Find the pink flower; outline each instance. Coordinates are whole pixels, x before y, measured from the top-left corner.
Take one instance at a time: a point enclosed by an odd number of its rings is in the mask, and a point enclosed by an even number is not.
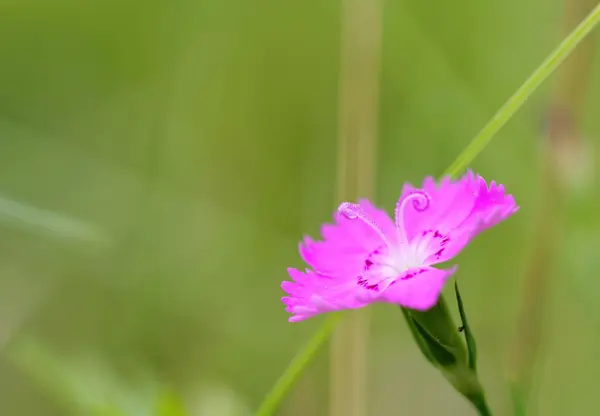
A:
[[[288,272],[293,281],[284,281],[281,288],[290,295],[282,298],[288,312],[292,313],[291,322],[300,321],[324,312],[361,308],[373,302],[386,302],[417,310],[427,310],[436,304],[446,280],[455,272],[456,266],[449,269],[439,269],[431,266],[452,259],[479,233],[514,214],[518,209],[512,195],[505,194],[504,187],[492,181],[489,188],[483,178],[470,171],[457,181],[445,176],[438,185],[432,177],[425,178],[421,189],[414,188],[409,184],[405,185],[395,209],[395,221],[364,198],[357,204],[343,202],[334,215],[335,224],[322,225],[321,231],[324,241],[314,241],[306,236],[299,248],[303,260],[312,268],[303,272],[289,267]]]

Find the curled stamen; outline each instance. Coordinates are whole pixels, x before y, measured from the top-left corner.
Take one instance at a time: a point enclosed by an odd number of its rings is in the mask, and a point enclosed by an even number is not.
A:
[[[405,241],[407,237],[404,224],[404,212],[409,202],[412,202],[413,209],[418,212],[424,212],[430,207],[430,197],[427,192],[418,190],[413,190],[397,202],[395,210],[395,221],[397,229],[398,239],[400,241]]]
[[[338,212],[345,216],[347,218],[352,220],[359,219],[377,233],[380,238],[384,241],[387,246],[391,246],[388,240],[378,225],[363,212],[359,205],[347,202],[343,202],[338,208]]]

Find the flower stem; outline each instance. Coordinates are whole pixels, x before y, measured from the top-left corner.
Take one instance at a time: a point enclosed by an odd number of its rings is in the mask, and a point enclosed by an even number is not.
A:
[[[485,148],[492,138],[521,107],[531,95],[553,72],[570,54],[573,50],[600,21],[600,2],[588,15],[558,46],[542,63],[496,113],[446,171],[448,175],[454,176],[460,173]]]
[[[529,97],[540,85],[565,59],[573,50],[600,21],[600,2],[585,19],[571,32],[496,113],[446,171],[448,175],[455,176],[465,169],[488,144],[492,138],[504,125],[523,105]],[[257,416],[270,416],[274,414],[289,391],[306,367],[310,364],[322,345],[327,341],[339,321],[339,317],[337,314],[327,318],[312,338],[296,357],[282,375],[259,408]],[[491,414],[483,402],[478,409],[481,415]]]
[[[492,413],[486,401],[485,396],[482,395],[475,398],[471,398],[470,400],[471,402],[478,412],[479,416],[492,416]]]
[[[531,394],[536,375],[537,366],[542,360],[545,352],[543,347],[544,323],[547,317],[547,308],[554,286],[555,260],[562,251],[564,226],[563,207],[569,188],[563,185],[572,185],[564,179],[585,179],[573,177],[574,171],[587,161],[582,160],[585,142],[580,132],[580,124],[586,100],[595,45],[589,37],[558,71],[547,114],[541,158],[539,206],[536,221],[533,244],[529,262],[523,278],[524,283],[520,311],[516,321],[516,330],[510,352],[508,366],[511,398],[514,416],[521,416],[532,410]],[[565,0],[564,5],[564,25],[570,29],[590,7],[589,0]]]
[[[256,416],[270,416],[275,415],[284,399],[305,370],[311,363],[323,344],[327,342],[342,316],[337,312],[326,317],[322,325],[313,336],[305,345],[294,358],[285,371],[280,377],[264,399],[256,413]]]

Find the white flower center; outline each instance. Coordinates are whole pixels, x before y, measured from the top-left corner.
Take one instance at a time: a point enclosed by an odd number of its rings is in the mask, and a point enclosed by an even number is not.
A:
[[[424,212],[429,208],[430,198],[426,192],[418,190],[410,191],[398,201],[395,211],[396,239],[390,239],[375,222],[364,213],[359,205],[350,203],[342,203],[338,209],[343,215],[352,220],[360,220],[377,234],[381,240],[382,245],[367,256],[364,262],[364,268],[362,272],[357,278],[358,285],[370,290],[382,291],[399,279],[409,279],[425,270],[407,273],[410,269],[418,269],[428,265],[431,257],[439,259],[449,238],[443,235],[437,230],[422,230],[419,235],[413,236],[409,239],[404,221],[405,209],[410,206],[417,212]]]

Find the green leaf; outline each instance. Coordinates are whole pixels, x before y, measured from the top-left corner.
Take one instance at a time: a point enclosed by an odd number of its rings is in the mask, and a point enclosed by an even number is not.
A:
[[[460,317],[462,322],[462,327],[461,329],[464,334],[467,346],[468,360],[468,364],[471,369],[476,372],[477,370],[477,353],[476,342],[468,322],[461,295],[460,294],[457,281],[455,281],[455,289],[456,297],[458,305]]]

